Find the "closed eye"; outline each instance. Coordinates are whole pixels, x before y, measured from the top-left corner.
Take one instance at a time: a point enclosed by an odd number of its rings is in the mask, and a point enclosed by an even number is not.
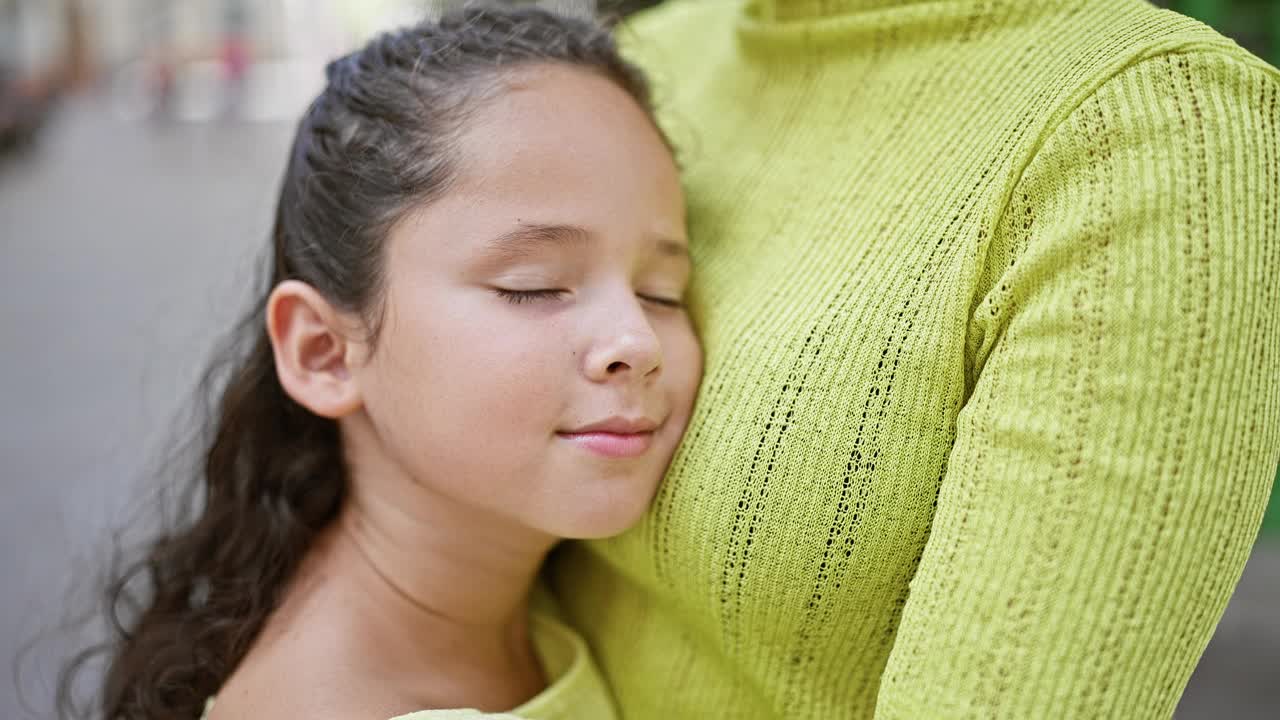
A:
[[[680,300],[640,294],[639,296],[642,300],[668,308],[681,309],[685,307],[684,302]]]
[[[556,299],[567,293],[567,290],[559,289],[513,290],[501,288],[493,288],[498,295],[512,304],[521,304],[541,300]],[[642,294],[636,294],[642,300],[665,308],[682,309],[686,306],[682,300]]]
[[[495,292],[501,297],[513,304],[521,304],[534,301],[546,299],[554,299],[559,297],[568,291],[559,289],[517,290],[512,290],[500,288],[494,288]]]

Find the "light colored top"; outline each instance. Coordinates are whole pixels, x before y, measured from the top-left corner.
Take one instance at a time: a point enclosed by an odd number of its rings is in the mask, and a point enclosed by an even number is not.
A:
[[[531,615],[531,633],[535,648],[549,682],[548,687],[536,696],[508,713],[486,713],[471,709],[425,710],[399,716],[392,720],[447,720],[471,718],[490,718],[536,720],[564,720],[587,719],[614,720],[617,716],[608,690],[581,636],[547,614],[536,612]]]
[[[636,20],[621,36],[652,77],[660,113],[686,171],[695,271],[693,307],[707,353],[705,380],[687,435],[647,518],[621,538],[569,545],[553,562],[554,585],[569,623],[585,635],[627,720],[686,718],[1169,718],[1250,553],[1280,456],[1280,73],[1204,26],[1137,0],[678,0]]]
[[[581,636],[547,613],[539,611],[531,614],[530,630],[535,649],[549,682],[548,687],[525,703],[507,713],[487,713],[472,709],[442,709],[424,710],[398,716],[391,720],[462,720],[476,718],[511,720],[573,720],[579,718],[614,720],[617,716],[608,690]],[[201,720],[206,720],[215,698],[209,698]]]

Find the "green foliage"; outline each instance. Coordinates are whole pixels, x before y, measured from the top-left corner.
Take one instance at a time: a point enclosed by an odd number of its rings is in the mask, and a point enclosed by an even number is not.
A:
[[[1244,46],[1280,67],[1280,3],[1275,0],[1167,0],[1159,3],[1202,21],[1223,33],[1234,38]]]
[[[1280,537],[1280,473],[1278,473],[1272,491],[1269,508],[1263,522],[1262,532],[1275,536]]]

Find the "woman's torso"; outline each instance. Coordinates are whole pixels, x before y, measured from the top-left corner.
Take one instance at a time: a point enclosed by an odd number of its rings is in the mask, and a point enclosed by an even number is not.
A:
[[[771,39],[759,28],[735,33],[732,3],[682,3],[640,23],[635,46],[666,102],[664,120],[687,168],[699,322],[707,357],[703,387],[689,431],[647,518],[621,538],[568,545],[553,560],[554,584],[572,622],[586,632],[627,718],[706,717],[869,718],[925,543],[976,362],[977,342],[967,327],[985,277],[983,249],[1021,167],[1071,96],[1162,36],[1210,42],[1212,34],[1140,3],[1115,2],[1091,16],[1068,17],[1068,4],[1038,3],[928,3],[806,33],[793,27]],[[954,17],[923,22],[931,7]],[[980,17],[978,5],[1001,8]]]

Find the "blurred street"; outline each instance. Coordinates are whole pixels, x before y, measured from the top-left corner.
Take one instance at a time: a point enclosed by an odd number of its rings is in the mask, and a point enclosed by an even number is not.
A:
[[[125,119],[107,92],[71,100],[56,115],[34,148],[0,160],[0,394],[0,472],[6,497],[0,508],[0,577],[6,578],[0,617],[0,657],[8,662],[25,642],[87,602],[83,582],[105,555],[105,528],[121,521],[171,428],[170,419],[186,398],[212,344],[244,305],[257,253],[265,246],[277,182],[292,127],[281,121],[158,122]],[[1176,715],[1186,720],[1274,718],[1280,696],[1280,536],[1273,535],[1256,550],[1237,593]],[[49,717],[53,672],[69,645],[65,633],[41,641],[21,663],[18,682],[37,716],[22,709],[11,672],[0,683],[0,718]]]
[[[90,601],[83,584],[107,557],[105,528],[119,524],[140,496],[139,486],[170,434],[172,416],[187,398],[218,333],[225,330],[244,303],[256,253],[265,245],[275,190],[291,128],[281,124],[175,124],[156,126],[120,121],[107,98],[88,98],[62,108],[36,147],[18,156],[0,158],[0,333],[4,337],[0,366],[0,473],[6,493],[0,512],[0,575],[5,578],[0,613],[0,656],[7,671],[20,646],[41,629],[56,625]],[[48,717],[52,670],[70,642],[63,634],[47,638],[20,668],[20,682],[41,717]],[[0,680],[0,719],[22,718],[11,671]]]

